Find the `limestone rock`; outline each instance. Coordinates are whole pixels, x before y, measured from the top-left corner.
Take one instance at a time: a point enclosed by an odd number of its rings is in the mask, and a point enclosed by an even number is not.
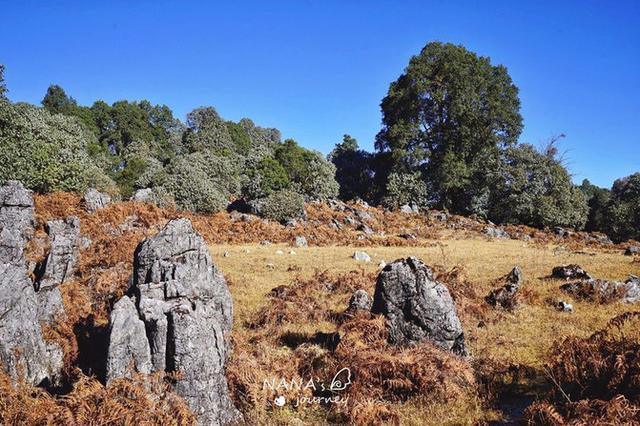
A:
[[[0,189],[0,319],[0,367],[7,371],[13,381],[23,380],[32,385],[55,383],[62,367],[63,353],[57,345],[47,343],[43,340],[38,313],[38,302],[32,281],[28,278],[24,252],[24,247],[33,234],[34,212],[32,195],[19,182],[11,181]]]
[[[592,278],[583,268],[576,264],[572,264],[568,265],[563,265],[552,268],[552,277],[556,278],[565,279],[586,279],[588,280]]]
[[[308,247],[308,243],[306,237],[302,236],[296,236],[295,239],[295,247]]]
[[[490,226],[486,226],[488,227],[485,227],[483,233],[487,236],[491,238],[502,239],[510,239],[510,235],[505,231],[502,228]]]
[[[48,222],[47,227],[50,243],[50,251],[44,263],[39,265],[36,270],[37,280],[35,286],[37,293],[39,308],[39,316],[41,320],[50,321],[62,312],[63,308],[61,295],[58,287],[76,272],[81,241],[80,232],[80,220],[73,215],[63,220],[53,220]]]
[[[517,293],[519,290],[522,280],[522,273],[519,267],[515,266],[511,272],[504,277],[505,284],[501,287],[494,289],[486,296],[485,300],[491,305],[495,307],[501,306],[503,309],[512,310],[517,306]]]
[[[386,316],[390,342],[399,345],[413,344],[428,338],[438,346],[461,355],[466,355],[463,330],[457,314],[453,300],[446,286],[436,281],[430,268],[414,257],[397,260],[387,265],[378,276],[373,300],[372,313]]]
[[[631,256],[640,255],[640,247],[638,246],[629,246],[625,251],[624,255],[625,254],[627,256]]]
[[[599,279],[587,279],[562,285],[561,289],[577,298],[600,302],[604,303],[612,301],[620,301],[624,303],[635,303],[640,301],[640,279],[632,274],[626,281],[622,282]]]
[[[372,299],[366,291],[361,289],[355,291],[349,300],[348,311],[356,311],[360,310],[365,311],[370,311],[372,303]]]
[[[363,251],[355,251],[353,255],[351,256],[357,261],[370,262],[371,260],[370,256],[365,252]]]
[[[125,296],[115,304],[111,313],[110,324],[110,340],[107,361],[107,381],[114,378],[129,377],[131,372],[136,372],[148,375],[152,369],[150,349],[146,334],[144,322],[140,319],[135,305],[129,297]]]
[[[146,203],[151,202],[153,194],[153,190],[150,188],[145,188],[143,189],[138,189],[131,198],[131,201],[137,202],[141,202]]]
[[[34,207],[32,195],[20,182],[14,181],[8,181],[0,190],[0,263],[24,264],[24,247],[33,234],[34,218]]]
[[[85,206],[87,212],[91,213],[103,208],[111,202],[111,197],[107,194],[102,193],[93,188],[89,188],[85,193],[83,199]]]
[[[212,262],[208,248],[202,237],[195,232],[190,221],[186,219],[171,220],[157,235],[141,242],[135,251],[132,292],[138,302],[138,315],[144,323],[150,351],[152,371],[178,372],[180,377],[175,384],[175,389],[186,401],[198,418],[200,424],[228,424],[241,420],[241,415],[230,399],[225,373],[225,366],[229,353],[229,339],[232,322],[232,301],[225,279]],[[118,352],[110,344],[109,353]]]

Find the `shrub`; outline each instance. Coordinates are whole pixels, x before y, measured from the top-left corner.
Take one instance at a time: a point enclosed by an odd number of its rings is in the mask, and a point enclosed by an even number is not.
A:
[[[7,101],[0,101],[0,183],[13,179],[22,181],[25,186],[36,191],[44,193],[58,190],[74,192],[83,192],[89,186],[94,186],[98,189],[113,192],[114,188],[113,183],[88,155],[87,146],[91,143],[97,143],[95,136],[77,121],[77,119],[58,114],[52,114],[42,109],[26,104],[12,104]]]
[[[205,169],[198,161],[194,161],[189,155],[185,157],[181,157],[170,164],[169,171],[169,175],[166,186],[167,191],[172,195],[178,207],[185,210],[200,212],[216,212],[226,208],[228,201],[227,193],[212,180]]]
[[[397,208],[405,204],[414,203],[422,207],[426,207],[428,200],[427,186],[422,179],[419,173],[394,173],[390,174],[386,188],[386,196],[383,201],[384,206],[391,208]]]
[[[284,189],[273,193],[266,198],[263,210],[264,217],[283,223],[287,222],[289,220],[303,217],[305,213],[304,208],[304,197],[300,194],[292,190]]]

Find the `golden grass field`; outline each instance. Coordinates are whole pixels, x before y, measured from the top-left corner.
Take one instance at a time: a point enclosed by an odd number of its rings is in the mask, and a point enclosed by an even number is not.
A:
[[[614,316],[632,310],[633,306],[616,303],[602,305],[572,299],[558,290],[562,281],[548,278],[552,268],[560,264],[577,263],[598,278],[623,280],[630,274],[640,274],[640,263],[620,253],[589,249],[585,252],[573,252],[551,245],[545,246],[512,240],[502,241],[477,238],[431,241],[426,240],[418,247],[373,247],[359,248],[343,246],[296,248],[283,244],[263,245],[210,245],[214,261],[229,279],[234,303],[234,335],[237,340],[251,332],[247,324],[261,308],[271,303],[266,294],[274,287],[292,282],[296,277],[309,278],[317,271],[328,271],[333,274],[355,271],[376,273],[380,261],[390,262],[401,257],[416,256],[429,265],[438,265],[448,269],[460,267],[475,291],[474,300],[456,300],[457,305],[474,304],[482,306],[484,296],[496,285],[496,280],[518,264],[524,273],[523,304],[513,313],[489,310],[483,316],[483,326],[479,327],[477,316],[460,313],[472,359],[491,359],[501,364],[528,367],[541,373],[551,346],[567,336],[585,337],[600,329]],[[474,400],[461,400],[424,407],[416,398],[395,406],[402,424],[466,424],[501,419],[501,414]],[[256,421],[264,422],[279,421],[286,424],[291,418],[322,422],[324,413],[279,412],[275,409],[256,416]],[[332,331],[336,328],[326,321],[313,322],[287,323],[284,328],[301,332]],[[321,298],[327,309],[338,311],[345,309],[347,297],[334,299]],[[575,313],[558,312],[550,303],[560,298],[573,304]],[[370,263],[358,262],[351,258],[354,250],[364,250],[373,258]],[[274,345],[269,349],[278,354],[277,359],[286,359],[291,349],[284,345]],[[525,384],[525,392],[538,396],[535,383]],[[373,282],[369,283],[368,293],[373,294]],[[461,299],[469,298],[468,291]]]

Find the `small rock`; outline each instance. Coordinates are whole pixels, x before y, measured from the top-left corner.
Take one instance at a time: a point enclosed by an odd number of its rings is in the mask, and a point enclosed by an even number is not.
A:
[[[492,306],[496,307],[499,306],[507,310],[513,310],[518,304],[517,294],[519,290],[522,280],[522,273],[519,267],[516,265],[510,273],[502,279],[506,282],[502,287],[492,290],[485,298],[486,302]]]
[[[223,257],[229,257],[230,255],[231,254],[227,251],[226,250],[223,254]]]
[[[370,235],[374,234],[374,232],[372,228],[367,225],[363,223],[362,223],[358,226],[357,230],[362,232],[366,235]]]
[[[143,189],[138,189],[131,198],[130,200],[135,202],[139,202],[146,203],[150,202],[152,198],[153,192],[151,188],[145,188]]]
[[[93,188],[89,188],[85,193],[83,199],[85,206],[87,212],[91,213],[103,208],[111,202],[111,197],[108,195],[100,192]]]
[[[271,242],[268,240],[262,240],[261,242],[260,240],[260,245],[267,246],[267,245],[271,245]]]
[[[573,308],[572,304],[566,302],[561,300],[562,301],[559,301],[557,306],[559,311],[566,312],[573,312]]]
[[[372,300],[368,293],[364,289],[359,289],[354,292],[349,301],[348,311],[353,312],[359,310],[370,311],[372,304]]]
[[[408,214],[414,213],[412,207],[407,204],[403,205],[399,209],[401,213]]]
[[[308,243],[306,237],[302,236],[297,236],[296,235],[294,245],[295,243],[295,247],[308,247]]]
[[[509,239],[510,235],[505,231],[501,228],[488,226],[484,228],[484,234],[491,238],[502,239]]]
[[[363,251],[355,251],[351,258],[355,259],[357,261],[370,262],[371,260],[370,256],[365,252]]]
[[[290,250],[289,253],[290,255],[294,255],[298,254],[293,250]]]
[[[624,255],[625,254],[627,256],[633,256],[640,255],[640,247],[638,246],[629,246],[625,251]]]
[[[279,249],[275,251],[275,254],[278,255],[282,255],[285,253],[281,250]]]
[[[363,210],[357,209],[354,212],[355,216],[361,220],[372,220],[373,218],[373,216],[369,213]]]
[[[345,216],[344,220],[345,224],[353,226],[357,223],[355,219],[354,219],[350,216]]]
[[[382,269],[387,265],[385,261],[383,260],[378,264],[378,268],[381,269]]]
[[[408,240],[415,240],[417,239],[416,235],[409,233],[403,233],[405,234],[400,234],[399,237]]]

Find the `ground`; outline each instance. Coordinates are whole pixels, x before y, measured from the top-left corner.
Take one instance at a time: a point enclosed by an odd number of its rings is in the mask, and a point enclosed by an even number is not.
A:
[[[595,277],[623,280],[630,274],[640,274],[640,264],[619,251],[611,252],[595,249],[573,252],[555,246],[512,240],[489,240],[481,238],[455,240],[425,240],[417,247],[364,247],[373,260],[369,263],[357,262],[350,257],[357,248],[346,246],[295,248],[284,244],[210,245],[214,261],[230,280],[235,312],[234,333],[238,337],[250,332],[249,323],[261,308],[271,303],[267,295],[272,288],[293,282],[296,277],[310,279],[316,271],[328,271],[332,274],[360,271],[377,274],[380,261],[389,262],[402,257],[413,256],[420,258],[428,265],[438,265],[447,270],[457,267],[461,268],[474,290],[457,297],[476,300],[456,300],[457,304],[482,305],[484,296],[496,285],[496,280],[517,265],[521,266],[524,276],[523,292],[525,301],[514,313],[488,312],[478,315],[460,312],[472,359],[476,361],[489,359],[500,365],[517,366],[523,371],[535,371],[528,379],[517,379],[524,387],[516,397],[528,401],[546,392],[536,384],[544,379],[544,365],[552,345],[566,336],[588,336],[605,325],[612,317],[630,310],[630,305],[616,304],[601,305],[572,299],[558,289],[562,281],[548,277],[553,267],[561,264],[578,263]],[[457,407],[451,403],[430,405],[427,410],[438,417],[425,417],[425,409],[416,399],[395,406],[403,422],[416,424],[471,423],[480,420],[506,419],[511,409],[506,401],[502,407],[505,413],[496,412],[493,408],[471,406]],[[308,333],[335,331],[331,323],[302,321],[287,324],[288,328]],[[560,298],[574,304],[575,313],[558,312],[552,304]],[[326,308],[338,311],[347,305],[343,296]],[[284,344],[272,346],[271,350],[285,353],[291,350]],[[275,406],[266,416],[276,419],[281,417]],[[373,282],[369,280],[368,293],[373,294]],[[471,414],[477,418],[463,418]]]

